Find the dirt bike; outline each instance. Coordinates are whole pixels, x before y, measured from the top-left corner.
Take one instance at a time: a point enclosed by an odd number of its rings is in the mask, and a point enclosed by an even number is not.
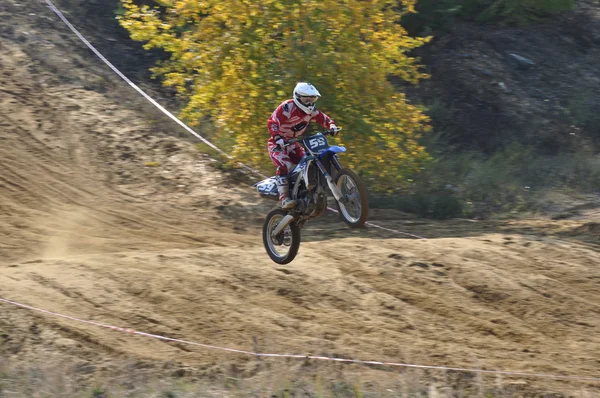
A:
[[[333,135],[332,131],[325,131],[303,138],[295,138],[288,140],[287,144],[300,143],[305,150],[305,154],[298,164],[289,174],[287,179],[289,184],[290,197],[298,202],[294,208],[286,210],[279,207],[274,209],[267,214],[263,227],[263,243],[268,254],[273,261],[279,264],[287,264],[296,257],[300,244],[300,230],[308,220],[324,214],[328,208],[327,199],[328,188],[333,196],[340,216],[349,226],[355,228],[364,226],[368,215],[368,207],[367,192],[360,178],[352,171],[341,166],[337,155],[347,150],[341,146],[329,146],[326,136]],[[279,200],[276,177],[274,176],[254,184],[260,196],[268,199]]]

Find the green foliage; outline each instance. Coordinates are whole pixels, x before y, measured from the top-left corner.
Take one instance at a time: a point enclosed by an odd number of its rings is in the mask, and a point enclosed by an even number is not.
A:
[[[439,154],[434,161],[429,163],[409,194],[381,197],[373,196],[373,207],[393,208],[427,217],[441,219],[465,216],[487,217],[496,214],[510,213],[537,210],[540,195],[547,189],[562,190],[574,189],[581,192],[595,192],[600,184],[600,156],[590,151],[566,152],[551,156],[538,154],[532,148],[516,144],[508,147],[489,156],[474,152],[457,152],[444,155]]]
[[[423,188],[417,188],[415,192],[390,195],[372,195],[369,200],[372,208],[394,209],[417,215],[427,218],[440,219],[440,220],[461,217],[467,212],[465,201],[449,190],[445,190],[441,188],[430,190]]]
[[[502,20],[513,23],[525,23],[529,21],[541,18],[548,15],[553,14],[572,9],[575,4],[575,0],[496,0],[476,16],[477,21]]]
[[[407,13],[402,20],[403,24],[411,34],[421,34],[427,30],[442,31],[449,29],[458,20],[468,20],[482,22],[491,21],[512,24],[521,24],[572,9],[575,4],[575,0],[419,0],[415,8],[417,12],[415,14]]]
[[[99,386],[93,389],[91,394],[92,398],[108,398],[108,395],[103,387],[99,387]]]
[[[472,16],[477,10],[481,8],[481,3],[485,0],[419,0],[415,8],[416,13],[408,13],[402,17],[403,26],[412,34],[422,34],[429,31],[444,31],[451,27],[455,21]]]
[[[346,0],[343,7],[338,0],[307,1],[257,0],[200,1],[196,0],[155,0],[160,8],[134,4],[133,0],[121,0],[126,12],[119,20],[135,40],[146,41],[145,48],[160,48],[171,54],[171,58],[154,68],[155,73],[164,77],[164,84],[175,87],[186,103],[182,115],[194,125],[208,117],[218,127],[214,137],[219,144],[230,142],[231,153],[238,160],[272,169],[266,150],[266,121],[277,105],[291,96],[291,90],[297,81],[311,81],[324,96],[318,105],[345,129],[338,139],[351,150],[344,157],[345,164],[375,181],[371,189],[394,189],[404,184],[407,175],[416,172],[428,156],[424,147],[418,144],[419,135],[428,130],[428,119],[419,108],[407,102],[404,95],[395,90],[387,78],[393,75],[414,84],[427,76],[420,71],[418,60],[408,55],[411,50],[427,42],[429,38],[411,38],[398,22],[403,13],[414,11],[414,0],[400,0],[405,12],[389,7],[397,2],[390,0]]]
[[[593,95],[596,88],[579,88],[579,86],[572,96],[567,105],[568,116],[572,118],[576,125],[589,131],[592,135],[598,139],[600,139],[600,114],[598,110],[600,107],[600,102],[597,96]]]

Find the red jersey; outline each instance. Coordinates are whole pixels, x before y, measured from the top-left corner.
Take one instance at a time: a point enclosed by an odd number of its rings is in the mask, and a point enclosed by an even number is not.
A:
[[[332,124],[336,124],[327,115],[315,108],[311,114],[307,114],[296,106],[292,98],[280,104],[275,110],[268,120],[268,128],[272,138],[278,135],[288,139],[299,136],[304,133],[310,121],[315,121],[323,127],[329,129]]]

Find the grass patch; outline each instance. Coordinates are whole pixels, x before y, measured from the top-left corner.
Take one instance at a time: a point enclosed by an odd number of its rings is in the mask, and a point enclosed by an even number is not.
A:
[[[590,150],[568,151],[554,155],[540,155],[530,148],[519,144],[515,144],[488,156],[475,152],[452,153],[438,156],[416,179],[410,190],[389,195],[371,194],[371,205],[376,208],[392,208],[430,218],[443,219],[458,217],[476,217],[485,218],[495,215],[502,215],[525,212],[544,211],[540,206],[544,193],[551,190],[587,193],[597,192],[600,186],[600,155]]]
[[[107,398],[109,397],[104,388],[99,386],[98,387],[94,387],[91,392],[91,397],[94,398]]]
[[[0,393],[8,397],[22,398],[27,397],[126,398],[255,397],[281,398],[304,397],[324,398],[435,397],[476,397],[539,396],[540,391],[552,396],[567,396],[558,391],[552,392],[552,383],[543,383],[536,388],[532,384],[512,383],[510,379],[459,372],[432,371],[411,369],[379,371],[379,377],[369,377],[374,369],[334,364],[304,365],[300,367],[274,360],[260,362],[261,372],[244,375],[243,367],[238,368],[222,367],[220,373],[205,377],[191,374],[182,377],[174,376],[172,371],[160,372],[160,365],[149,372],[149,368],[137,368],[127,365],[121,370],[116,362],[112,372],[113,376],[94,374],[88,380],[77,373],[77,366],[69,366],[66,362],[44,367],[25,367],[5,365],[0,382]],[[598,391],[590,384],[589,397]],[[580,384],[575,384],[582,394],[586,388]],[[363,376],[369,378],[368,382],[363,381]],[[567,385],[562,385],[562,389],[568,389]]]

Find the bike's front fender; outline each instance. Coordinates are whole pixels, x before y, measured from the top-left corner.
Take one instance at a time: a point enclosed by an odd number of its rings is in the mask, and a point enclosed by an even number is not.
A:
[[[325,156],[329,153],[335,154],[340,153],[346,152],[346,148],[342,146],[330,146],[323,152],[318,156],[321,158]]]
[[[332,146],[319,155],[319,160],[324,164],[327,171],[331,173],[330,163],[333,163],[337,170],[341,170],[341,166],[338,160],[336,154],[346,152],[346,148],[342,146]]]

